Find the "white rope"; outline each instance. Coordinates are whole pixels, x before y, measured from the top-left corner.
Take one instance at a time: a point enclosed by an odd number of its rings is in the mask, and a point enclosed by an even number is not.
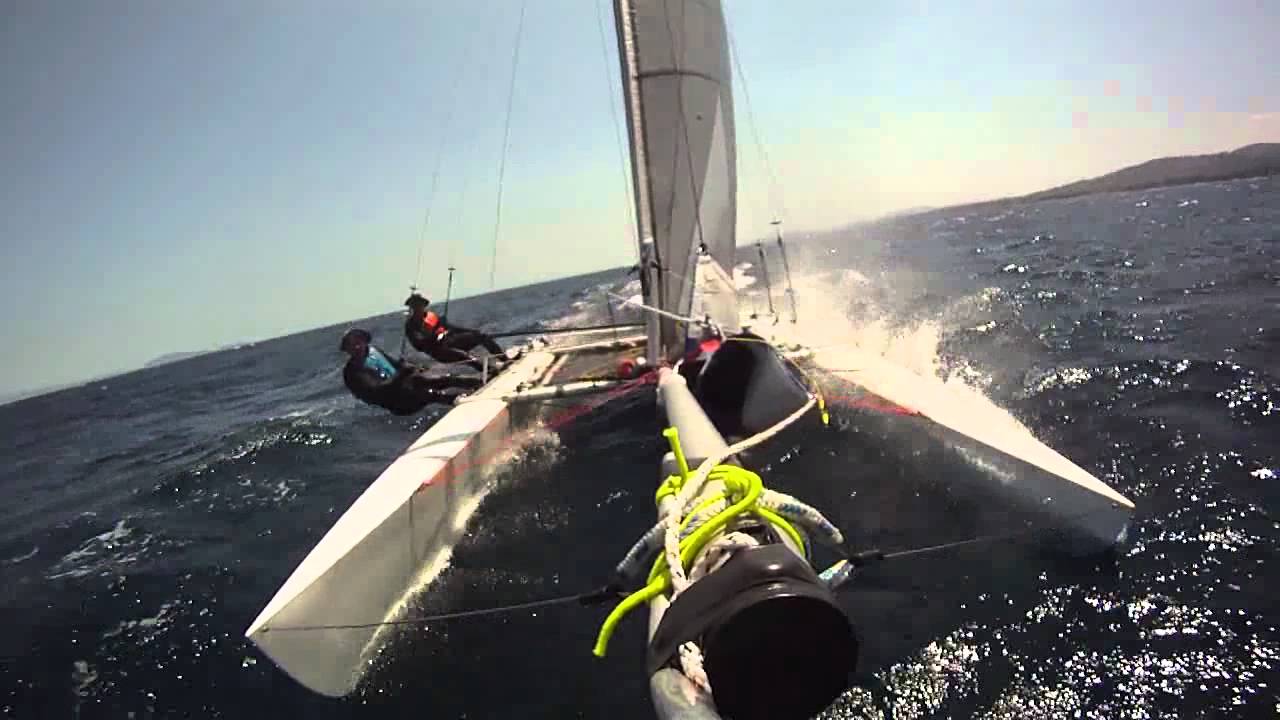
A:
[[[689,576],[692,583],[719,569],[729,560],[736,551],[758,546],[760,541],[745,533],[734,531],[725,534],[713,540],[699,556],[690,570]]]
[[[608,295],[624,304],[641,309],[648,312],[680,322],[692,325],[702,325],[711,327],[715,327],[714,323],[707,319],[698,319],[688,316],[681,315],[626,298],[612,292],[607,292]]]
[[[670,573],[672,588],[670,600],[674,602],[675,598],[689,586],[690,582],[680,561],[679,538],[679,529],[684,506],[688,500],[681,501],[681,496],[684,492],[683,487],[665,518],[666,524],[664,536],[664,553]],[[704,669],[704,659],[700,649],[694,641],[687,641],[678,648],[682,672],[693,682],[707,692],[711,693],[710,685]]]
[[[708,694],[712,694],[709,681],[704,668],[704,659],[700,649],[695,642],[689,641],[679,646],[679,654],[682,670],[686,677]]]

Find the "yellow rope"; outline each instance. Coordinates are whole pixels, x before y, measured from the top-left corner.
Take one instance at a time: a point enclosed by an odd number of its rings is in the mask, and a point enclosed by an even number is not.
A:
[[[734,465],[718,465],[711,472],[707,479],[724,483],[726,491],[704,501],[685,517],[682,529],[696,513],[719,501],[732,500],[732,504],[697,527],[690,535],[680,542],[680,563],[687,569],[717,533],[721,532],[730,522],[746,513],[753,513],[776,526],[789,536],[803,552],[806,545],[798,530],[786,520],[771,510],[759,506],[758,501],[764,490],[763,483],[758,474]],[[670,587],[670,569],[665,565],[663,556],[659,555],[654,564],[645,587],[631,594],[615,607],[602,624],[592,653],[600,658],[606,654],[609,641],[621,620],[632,610],[666,592]],[[668,477],[659,493],[673,485],[678,476]]]
[[[744,512],[751,512],[784,531],[804,553],[806,548],[801,535],[788,521],[766,508],[758,507],[757,502],[763,490],[763,483],[757,474],[737,466],[721,464],[715,467],[707,478],[724,482],[727,491],[699,504],[682,522],[682,529],[696,513],[718,502],[736,497],[741,498],[715,515],[681,542],[680,563],[686,569],[716,533]],[[601,626],[593,652],[598,657],[605,657],[609,641],[621,620],[632,610],[666,592],[671,583],[670,570],[663,562],[664,558],[660,553],[650,573],[649,580],[645,587],[631,594],[615,607]],[[678,432],[674,426],[663,431],[678,464],[680,475],[668,475],[655,494],[655,503],[660,504],[663,499],[678,494],[691,474],[679,442]],[[829,426],[829,414],[820,387],[803,367],[791,359],[783,357],[806,381],[819,409],[823,426]],[[725,341],[770,343],[764,339],[738,337]]]
[[[682,481],[687,480],[690,474],[690,470],[680,444],[678,431],[676,427],[672,426],[667,428],[663,431],[663,436],[667,438],[679,467]]]

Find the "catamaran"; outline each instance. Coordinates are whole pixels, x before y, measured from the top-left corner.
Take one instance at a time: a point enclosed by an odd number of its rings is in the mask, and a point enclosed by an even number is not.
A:
[[[615,582],[597,600],[620,599],[603,624],[594,653],[604,655],[614,628],[630,611],[648,605],[650,645],[645,665],[659,718],[802,718],[818,713],[848,688],[857,653],[856,635],[834,592],[875,555],[855,552],[826,517],[799,500],[764,487],[764,478],[743,465],[743,452],[774,437],[790,424],[828,418],[820,388],[809,376],[823,366],[823,350],[797,344],[794,292],[789,288],[792,320],[757,329],[741,314],[732,277],[736,239],[736,149],[729,34],[720,0],[614,0],[638,239],[644,334],[599,339],[594,330],[526,342],[519,358],[434,424],[373,482],[304,559],[245,632],[285,672],[318,694],[341,696],[354,690],[383,639],[380,629],[399,615],[408,596],[427,590],[465,530],[479,487],[513,435],[538,423],[542,398],[619,391],[639,382],[653,384],[671,448],[660,461],[657,521],[618,565]],[[867,395],[901,410],[891,421],[946,448],[958,463],[972,469],[999,498],[1063,530],[1086,552],[1109,547],[1122,540],[1134,507],[1128,499],[1030,436],[1013,438],[996,425],[974,423],[922,389],[919,377],[872,355],[847,379]],[[830,545],[842,559],[821,572],[810,563],[814,541]]]

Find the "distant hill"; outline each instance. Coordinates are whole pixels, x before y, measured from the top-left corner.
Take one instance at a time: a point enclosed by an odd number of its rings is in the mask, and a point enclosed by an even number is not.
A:
[[[1169,157],[1152,160],[1091,179],[1083,180],[1025,195],[943,208],[948,211],[980,210],[1010,204],[1069,198],[1093,194],[1139,190],[1204,182],[1276,175],[1280,175],[1280,143],[1261,143],[1246,146],[1233,151],[1202,155]]]
[[[227,350],[233,350],[253,346],[253,343],[238,343],[223,346],[212,350],[169,353],[156,357],[139,368],[126,369],[73,382],[8,393],[4,394],[0,393],[0,406],[16,402],[26,399],[106,380],[143,369],[156,367],[200,356]]]
[[[887,213],[879,219],[890,219],[912,215],[924,214],[938,208],[931,206],[918,206],[894,211]]]
[[[1171,157],[1152,160],[1092,179],[1084,180],[1020,197],[1015,200],[1032,201],[1079,196],[1089,194],[1126,191],[1213,181],[1273,175],[1280,174],[1280,143],[1261,143],[1243,147],[1234,151],[1204,155]]]
[[[182,352],[168,353],[160,356],[149,361],[142,366],[145,368],[149,368],[167,364],[207,354],[214,351],[192,351],[190,352]]]
[[[209,350],[169,353],[156,357],[142,366],[142,368],[151,368],[214,353],[231,350],[237,350],[254,344],[252,343],[233,343]]]
[[[114,374],[95,377],[83,380],[10,393],[5,395],[0,395],[0,405],[15,403],[23,400],[57,392],[68,389],[87,385],[114,377]]]
[[[50,393],[72,386],[70,385],[59,385],[39,388],[0,395],[0,405],[4,405],[17,402],[28,398]]]

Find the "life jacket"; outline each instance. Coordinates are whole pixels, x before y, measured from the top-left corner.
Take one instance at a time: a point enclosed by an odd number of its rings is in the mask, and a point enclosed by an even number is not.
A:
[[[394,364],[379,350],[375,347],[369,346],[368,351],[363,362],[363,366],[376,374],[384,381],[390,380],[395,376],[397,371]]]
[[[448,331],[437,314],[432,311],[428,310],[424,313],[423,320],[423,324],[429,333],[434,334],[437,340],[443,337]]]

